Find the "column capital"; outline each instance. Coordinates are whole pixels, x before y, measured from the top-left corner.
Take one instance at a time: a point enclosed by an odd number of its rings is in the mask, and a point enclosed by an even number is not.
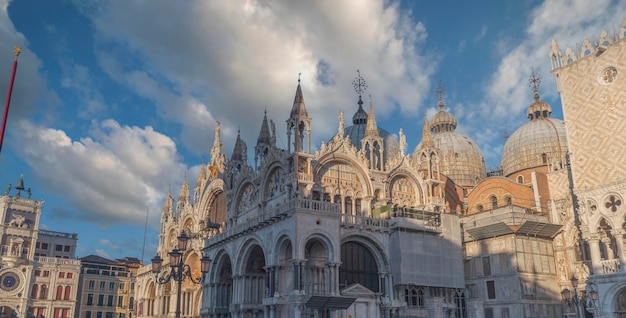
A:
[[[619,228],[611,230],[611,234],[614,236],[622,235],[623,236],[626,232],[623,228]]]

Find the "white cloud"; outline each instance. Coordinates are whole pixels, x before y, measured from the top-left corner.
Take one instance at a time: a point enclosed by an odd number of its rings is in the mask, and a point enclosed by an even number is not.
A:
[[[520,38],[504,38],[497,42],[499,46],[494,48],[496,55],[498,66],[485,86],[483,100],[468,108],[480,110],[472,114],[468,112],[465,118],[459,117],[459,121],[467,124],[468,132],[476,141],[483,152],[487,162],[494,162],[501,157],[502,146],[500,141],[506,127],[509,134],[526,122],[525,111],[532,102],[532,90],[527,86],[532,68],[542,79],[540,94],[543,100],[552,101],[552,107],[560,106],[555,83],[550,71],[549,51],[552,37],[560,44],[563,51],[568,46],[573,47],[576,43],[580,44],[585,36],[592,38],[599,35],[601,30],[612,28],[612,24],[619,24],[626,15],[626,8],[613,1],[607,0],[590,2],[585,0],[569,0],[567,1],[547,1],[533,10],[529,17],[529,26]],[[489,128],[484,128],[483,122],[491,123]]]
[[[62,211],[54,211],[69,217],[91,222],[101,227],[106,227],[110,225],[130,223],[138,225],[144,225],[146,210],[160,211],[161,201],[172,181],[179,180],[186,168],[180,161],[174,142],[168,137],[155,131],[150,126],[145,128],[122,126],[112,119],[99,122],[92,122],[91,137],[72,140],[64,131],[38,126],[23,120],[19,126],[20,143],[24,146],[19,149],[20,155],[33,168],[33,173],[47,191],[65,199],[67,208]],[[155,222],[159,213],[152,213]]]
[[[394,3],[384,5],[382,1],[326,1],[304,2],[282,1],[195,1],[183,6],[170,1],[155,1],[147,5],[142,2],[105,2],[99,9],[81,7],[93,21],[98,41],[96,47],[101,67],[112,77],[156,104],[159,115],[184,125],[181,137],[185,146],[198,153],[208,153],[215,120],[223,122],[226,151],[231,150],[237,127],[241,127],[244,140],[254,140],[258,133],[264,109],[268,109],[268,116],[277,122],[279,131],[285,130],[281,125],[288,116],[295,90],[297,74],[302,73],[302,83],[309,116],[321,119],[327,112],[336,113],[341,109],[350,114],[356,110],[356,97],[350,85],[359,68],[371,87],[367,93],[373,96],[377,116],[384,117],[394,109],[413,116],[421,116],[420,106],[425,94],[430,94],[428,77],[433,73],[436,63],[428,62],[420,48],[428,36],[423,23],[415,22]],[[326,139],[335,129],[335,122],[315,122],[314,140]]]

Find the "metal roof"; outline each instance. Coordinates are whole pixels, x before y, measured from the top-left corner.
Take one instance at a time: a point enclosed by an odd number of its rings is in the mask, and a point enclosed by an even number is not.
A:
[[[545,238],[553,238],[561,229],[562,225],[531,221],[525,221],[520,225],[508,225],[503,222],[499,222],[484,226],[468,229],[465,231],[475,240],[481,240],[487,238],[513,234]]]
[[[309,308],[332,309],[346,309],[352,305],[356,298],[352,297],[332,296],[321,296],[315,295],[310,297],[305,306]]]

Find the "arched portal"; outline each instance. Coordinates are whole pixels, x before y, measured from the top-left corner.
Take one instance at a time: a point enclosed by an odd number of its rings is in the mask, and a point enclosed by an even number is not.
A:
[[[215,308],[215,312],[221,312],[228,313],[233,297],[233,274],[230,256],[224,255],[217,264],[217,269],[211,285],[213,286],[211,295],[208,298],[209,307]]]
[[[616,299],[615,297],[615,302],[614,306],[615,310],[615,317],[618,318],[626,318],[626,288],[622,288],[618,293]]]
[[[375,258],[368,248],[364,245],[358,242],[351,241],[341,244],[341,265],[339,271],[339,275],[340,287],[344,288],[356,283],[357,283],[369,289],[374,292],[380,292],[379,277],[379,269]]]
[[[259,245],[255,245],[248,251],[248,255],[244,259],[245,261],[242,276],[242,285],[243,289],[241,291],[243,297],[242,306],[247,310],[243,317],[258,318],[263,318],[263,299],[265,296],[265,265],[266,265],[264,252]]]
[[[308,241],[305,246],[305,259],[308,259],[304,265],[304,286],[302,286],[308,295],[322,295],[328,293],[330,286],[327,286],[327,276],[329,273],[327,266],[329,261],[328,257],[329,253],[326,245],[320,238],[315,238]]]

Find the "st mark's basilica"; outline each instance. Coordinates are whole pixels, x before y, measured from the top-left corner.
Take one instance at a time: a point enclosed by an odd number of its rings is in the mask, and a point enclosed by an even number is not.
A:
[[[176,200],[168,195],[161,213],[159,256],[166,261],[181,232],[191,239],[183,257],[195,277],[200,276],[200,260],[205,254],[213,260],[202,284],[183,281],[181,293],[181,316],[221,318],[380,317],[471,317],[476,318],[565,317],[626,317],[626,254],[624,249],[626,181],[626,19],[611,31],[601,30],[598,37],[562,51],[555,39],[546,51],[546,59],[537,63],[549,63],[562,101],[564,120],[551,117],[552,106],[542,101],[536,76],[530,78],[534,88],[528,95],[527,122],[509,135],[502,153],[501,170],[487,173],[481,149],[467,136],[457,131],[457,118],[446,110],[443,88],[438,90],[439,112],[425,121],[420,144],[409,150],[402,129],[390,131],[377,125],[374,104],[363,97],[360,74],[356,81],[358,94],[353,114],[337,114],[337,132],[321,145],[310,144],[315,119],[308,116],[304,95],[298,80],[292,105],[285,108],[287,149],[276,147],[277,134],[283,134],[285,126],[263,116],[253,153],[239,135],[230,154],[223,149],[218,122],[208,164],[203,165],[195,183],[185,180]],[[174,312],[178,289],[175,283],[158,284],[149,264],[139,269],[136,285],[136,317],[166,317]]]

